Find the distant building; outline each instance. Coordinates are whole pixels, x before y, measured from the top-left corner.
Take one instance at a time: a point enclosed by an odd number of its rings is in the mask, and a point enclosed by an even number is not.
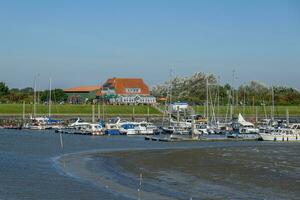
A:
[[[170,104],[172,112],[173,111],[178,111],[176,110],[181,111],[187,110],[189,105],[187,104],[189,103],[181,102],[176,102],[172,104]]]
[[[144,83],[143,79],[137,78],[113,78],[109,79],[104,83],[101,95],[105,97],[108,102],[114,104],[152,104],[156,103],[156,98],[152,96],[150,96],[149,87]]]
[[[102,87],[98,85],[99,86],[85,86],[77,87],[66,89],[64,91],[68,96],[68,102],[74,104],[78,104],[85,103],[96,98],[96,93],[98,93],[100,92]]]

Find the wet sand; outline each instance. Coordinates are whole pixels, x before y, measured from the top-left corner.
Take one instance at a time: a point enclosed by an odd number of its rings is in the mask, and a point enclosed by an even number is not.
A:
[[[67,171],[74,175],[82,178],[99,186],[104,187],[112,192],[121,194],[133,199],[137,199],[139,195],[143,199],[260,199],[299,199],[300,193],[300,143],[278,143],[277,145],[255,146],[216,147],[193,149],[146,150],[122,151],[90,153],[65,157],[59,161],[64,163]],[[141,192],[136,191],[139,187],[139,177],[141,173],[143,177],[142,182]]]

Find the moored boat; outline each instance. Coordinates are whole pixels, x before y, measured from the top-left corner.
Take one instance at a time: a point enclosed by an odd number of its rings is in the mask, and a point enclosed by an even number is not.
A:
[[[298,133],[293,129],[287,128],[283,128],[285,129],[276,129],[271,131],[267,131],[261,132],[259,134],[264,141],[300,141],[300,134]]]

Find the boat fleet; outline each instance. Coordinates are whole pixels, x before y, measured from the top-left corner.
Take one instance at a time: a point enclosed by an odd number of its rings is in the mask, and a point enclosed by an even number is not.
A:
[[[30,120],[22,126],[22,129],[39,130],[47,130],[52,129],[59,133],[63,133],[89,135],[160,135],[167,135],[171,138],[194,138],[198,139],[209,138],[214,139],[217,137],[224,139],[256,140],[273,141],[300,141],[300,124],[290,124],[285,121],[277,121],[269,119],[264,119],[255,124],[245,120],[243,116],[239,113],[238,117],[230,122],[219,122],[214,123],[210,122],[202,116],[192,115],[186,120],[170,118],[166,125],[164,122],[161,126],[147,121],[135,121],[123,120],[119,117],[113,118],[107,121],[101,121],[94,123],[86,122],[79,118],[72,122],[67,122],[62,120],[58,120],[48,117],[30,117]],[[4,128],[11,128],[9,127],[1,127]]]
[[[119,117],[108,120],[107,122],[101,121],[97,123],[92,123],[86,122],[78,118],[75,122],[68,125],[62,128],[56,129],[56,132],[67,133],[79,134],[88,135],[152,135],[157,133],[158,127],[156,126],[152,123],[145,121],[136,122],[124,120],[124,121]]]

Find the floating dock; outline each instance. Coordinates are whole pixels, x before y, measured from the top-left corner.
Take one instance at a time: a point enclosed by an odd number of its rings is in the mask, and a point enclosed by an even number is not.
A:
[[[189,141],[193,142],[198,141],[256,141],[259,139],[241,138],[229,138],[225,135],[214,135],[200,136],[192,137],[189,135],[179,135],[173,136],[175,135],[171,135],[167,136],[147,136],[146,135],[145,140],[151,141],[168,142],[184,142]]]

